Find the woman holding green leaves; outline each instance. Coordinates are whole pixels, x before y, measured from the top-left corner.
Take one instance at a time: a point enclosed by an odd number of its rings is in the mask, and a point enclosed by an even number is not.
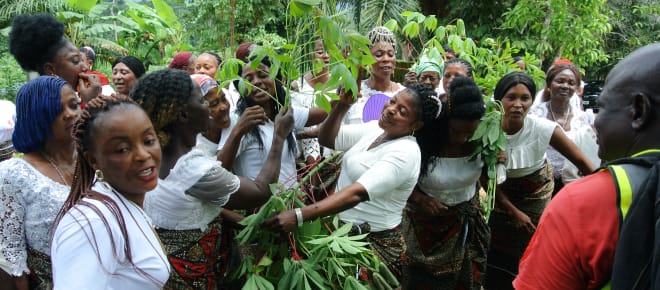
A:
[[[573,142],[568,138],[557,124],[549,120],[527,114],[533,102],[536,89],[533,79],[525,73],[513,72],[505,76],[498,82],[494,91],[495,100],[501,101],[504,111],[502,127],[507,139],[507,181],[499,185],[496,197],[496,204],[489,221],[491,229],[491,248],[488,254],[488,288],[497,289],[512,289],[512,280],[516,275],[519,261],[539,221],[540,216],[550,200],[554,187],[552,167],[546,158],[546,150],[549,144],[574,164],[585,174],[591,173],[595,168]]]
[[[251,88],[248,92],[242,92],[237,105],[236,113],[240,115],[253,113],[257,111],[262,111],[262,119],[256,119],[243,130],[238,130],[239,124],[233,129],[227,142],[220,153],[223,167],[231,169],[238,175],[254,180],[257,174],[263,166],[267,154],[270,150],[270,144],[266,141],[272,139],[273,134],[275,117],[283,106],[287,105],[286,98],[286,91],[279,73],[274,77],[270,72],[271,63],[268,58],[264,57],[256,68],[252,68],[250,63],[246,64],[241,73],[242,78],[246,81]],[[282,163],[278,181],[286,187],[291,187],[297,183],[297,173],[295,161],[296,153],[296,140],[294,134],[289,134],[285,141],[282,156]],[[292,108],[294,121],[294,131],[321,123],[328,114],[321,109],[315,108]]]
[[[480,157],[472,158],[478,143],[469,141],[479,125],[485,110],[482,94],[475,82],[471,78],[457,77],[450,85],[451,94],[447,99],[443,112],[438,120],[425,125],[424,129],[432,134],[422,134],[417,139],[417,143],[433,145],[439,139],[441,143],[434,147],[430,154],[422,154],[421,174],[416,187],[408,200],[408,204],[403,216],[402,230],[406,243],[406,261],[403,284],[404,288],[420,287],[424,289],[480,289],[484,283],[486,268],[486,257],[490,236],[490,232],[482,213],[478,193],[478,181],[488,179]]]
[[[375,254],[397,278],[401,278],[405,245],[399,228],[402,212],[406,202],[417,181],[420,168],[421,151],[414,136],[421,133],[421,129],[425,123],[431,123],[438,115],[440,107],[438,100],[430,97],[436,94],[429,86],[414,85],[394,95],[385,105],[377,122],[341,126],[341,121],[354,101],[350,93],[342,94],[341,99],[334,107],[326,122],[321,127],[319,141],[322,145],[345,152],[336,192],[323,200],[308,206],[282,212],[263,222],[266,227],[279,231],[290,232],[305,221],[338,213],[340,221],[353,224],[353,234],[369,233],[366,239]]]

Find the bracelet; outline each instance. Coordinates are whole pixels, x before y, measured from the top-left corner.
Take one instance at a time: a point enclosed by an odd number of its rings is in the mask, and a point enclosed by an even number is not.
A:
[[[300,208],[295,208],[294,211],[296,216],[297,224],[298,226],[302,226],[304,221],[303,218],[302,212]]]

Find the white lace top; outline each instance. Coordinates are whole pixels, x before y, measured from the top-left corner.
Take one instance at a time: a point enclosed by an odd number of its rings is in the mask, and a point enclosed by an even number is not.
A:
[[[156,227],[172,230],[183,230],[198,229],[205,231],[209,223],[219,215],[223,207],[228,201],[231,195],[237,191],[240,186],[240,181],[238,177],[222,167],[220,162],[208,150],[215,150],[215,145],[208,148],[198,146],[179,158],[167,177],[159,180],[157,187],[145,195],[144,208]]]
[[[27,248],[29,247],[43,254],[50,255],[50,231],[52,223],[61,207],[69,194],[70,187],[56,182],[39,172],[26,161],[21,158],[13,158],[0,163],[0,242],[1,247],[0,254],[7,261],[5,271],[14,276],[20,276],[24,273],[29,273],[27,262]]]
[[[420,177],[418,184],[419,188],[425,193],[450,207],[470,200],[476,194],[476,185],[482,171],[483,163],[479,156],[474,160],[470,160],[471,156],[463,157],[450,158],[446,157],[433,157],[432,161],[429,165],[429,170],[426,176]]]
[[[406,88],[403,85],[398,83],[394,83],[398,86],[398,90],[383,92],[375,90],[371,88],[367,85],[366,80],[363,80],[360,87],[361,98],[358,98],[354,104],[351,107],[344,118],[344,124],[359,124],[363,123],[363,111],[366,103],[372,95],[377,94],[383,94],[389,96],[390,98]]]

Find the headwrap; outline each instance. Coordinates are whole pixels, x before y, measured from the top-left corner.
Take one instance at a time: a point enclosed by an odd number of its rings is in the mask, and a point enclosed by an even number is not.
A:
[[[117,58],[113,64],[112,67],[116,66],[116,64],[121,63],[125,64],[134,74],[136,78],[140,78],[141,76],[145,74],[145,68],[143,64],[140,60],[133,56],[125,56],[123,57]]]
[[[192,53],[188,52],[180,52],[175,55],[170,63],[169,62],[168,68],[179,69],[181,69],[188,64],[188,62],[192,55]]]
[[[573,62],[571,60],[567,59],[560,59],[556,61],[551,65],[567,64],[573,64]]]
[[[443,74],[444,64],[443,62],[438,63],[437,61],[430,58],[429,58],[425,55],[421,57],[419,62],[415,70],[418,77],[424,72],[429,71],[437,72],[440,77]]]
[[[236,58],[242,60],[246,60],[256,45],[254,43],[250,42],[246,42],[241,44],[237,47],[236,54]]]
[[[206,95],[210,90],[219,86],[217,81],[210,77],[206,75],[202,74],[194,74],[190,76],[192,80],[196,82],[199,86],[201,88],[202,96],[206,96]]]

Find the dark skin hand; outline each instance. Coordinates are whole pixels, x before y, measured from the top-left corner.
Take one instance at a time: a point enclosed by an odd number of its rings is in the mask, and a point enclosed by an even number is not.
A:
[[[99,77],[97,75],[81,73],[79,74],[78,89],[79,95],[83,103],[87,102],[93,98],[101,95],[101,85]]]
[[[338,213],[351,208],[363,201],[368,200],[368,195],[366,189],[360,184],[356,182],[328,197],[321,201],[305,207],[301,209],[303,220],[312,220],[318,217],[326,216]],[[269,218],[263,222],[262,226],[270,230],[280,232],[291,232],[297,228],[297,219],[294,210],[287,210]]]
[[[421,191],[418,187],[412,193],[408,200],[408,204],[411,205],[413,210],[422,214],[430,216],[434,216],[445,215],[449,214],[448,207],[443,203]]]
[[[237,123],[230,133],[227,142],[218,154],[218,158],[222,163],[223,167],[228,170],[232,170],[234,160],[238,150],[242,137],[256,127],[264,124],[269,120],[264,110],[261,106],[256,105],[247,108],[240,117]]]
[[[0,269],[0,290],[28,290],[28,284],[27,275],[25,274],[19,277],[15,277],[10,275],[6,272]]]
[[[403,84],[404,86],[408,86],[412,84],[417,83],[417,76],[415,72],[414,71],[410,71],[405,74]]]

